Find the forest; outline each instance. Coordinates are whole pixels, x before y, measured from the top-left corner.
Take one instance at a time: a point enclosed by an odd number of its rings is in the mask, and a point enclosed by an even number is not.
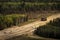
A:
[[[55,10],[59,11],[60,9],[60,5],[59,0],[49,0],[51,1],[47,0],[0,0],[0,13],[3,14],[7,14],[16,13],[20,13],[32,11],[49,11],[47,10],[51,11],[49,10]],[[3,3],[3,1],[4,1],[4,2]]]

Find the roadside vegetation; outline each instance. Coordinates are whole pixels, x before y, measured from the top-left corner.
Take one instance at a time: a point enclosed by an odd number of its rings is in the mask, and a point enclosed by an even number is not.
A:
[[[16,26],[20,24],[21,23],[28,21],[28,19],[26,15],[16,14],[12,14],[8,15],[0,15],[0,30],[4,29],[5,28],[11,27],[12,26]]]
[[[56,18],[58,19],[53,19],[55,20],[51,21],[45,25],[43,26],[38,27],[34,32],[34,34],[38,35],[39,36],[50,38],[55,38],[60,39],[60,18]]]

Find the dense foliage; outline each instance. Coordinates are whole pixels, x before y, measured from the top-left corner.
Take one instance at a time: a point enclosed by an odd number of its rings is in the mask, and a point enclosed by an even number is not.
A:
[[[13,14],[9,15],[0,15],[0,30],[2,30],[2,29],[10,27],[15,25],[15,26],[23,22],[28,21],[27,16],[18,14]]]
[[[6,13],[4,14],[11,13],[17,13],[30,11],[39,11],[37,10],[41,11],[46,10],[48,11],[53,10],[58,10],[59,12],[60,8],[60,3],[56,3],[52,2],[52,3],[47,2],[49,3],[40,2],[42,3],[38,2],[1,2],[0,5],[0,13],[3,13],[1,14]]]
[[[41,26],[37,28],[37,31],[36,29],[34,33],[39,36],[52,38],[60,38],[60,18],[58,18],[54,20],[49,22],[47,25]]]

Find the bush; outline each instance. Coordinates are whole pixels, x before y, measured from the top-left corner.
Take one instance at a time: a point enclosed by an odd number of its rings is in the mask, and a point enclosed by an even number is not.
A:
[[[37,30],[34,31],[35,34],[39,36],[52,38],[60,38],[60,24],[59,26],[60,22],[59,21],[60,19],[58,18],[52,21],[49,21],[51,22],[46,25],[38,27]],[[59,24],[56,24],[57,23]]]
[[[15,26],[21,23],[22,20],[24,21],[22,22],[28,21],[26,16],[24,15],[16,14],[12,14],[10,15],[3,15],[5,16],[1,15],[0,16],[0,30],[2,30],[2,29],[10,27],[15,25]],[[27,20],[24,20],[25,19]],[[22,19],[21,19],[21,18],[22,18]]]
[[[51,25],[55,26],[60,27],[60,18],[56,18],[58,19],[54,19],[54,20],[49,22],[48,24]]]

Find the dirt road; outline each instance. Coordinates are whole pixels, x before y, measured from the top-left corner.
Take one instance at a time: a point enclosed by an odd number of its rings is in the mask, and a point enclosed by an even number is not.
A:
[[[21,35],[26,34],[32,33],[37,27],[44,25],[49,22],[49,21],[54,19],[60,17],[60,14],[55,14],[57,15],[52,15],[47,18],[49,20],[45,21],[42,21],[38,20],[35,22],[25,25],[24,25],[20,27],[16,26],[12,28],[5,29],[1,31],[0,32],[0,38],[1,40],[4,39],[11,38],[12,37]]]

